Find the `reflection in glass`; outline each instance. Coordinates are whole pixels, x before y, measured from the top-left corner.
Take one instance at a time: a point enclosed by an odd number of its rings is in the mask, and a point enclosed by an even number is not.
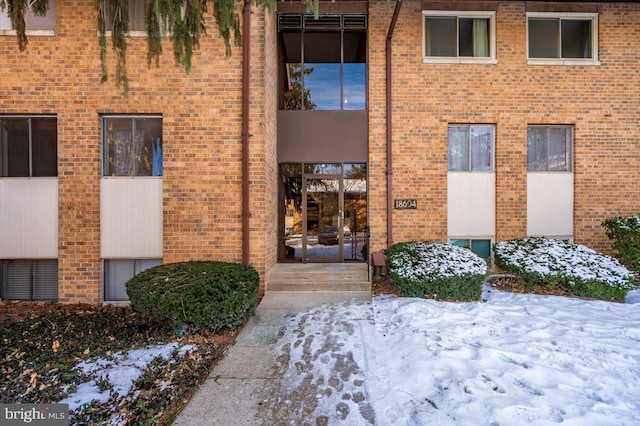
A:
[[[471,163],[471,171],[492,171],[493,167],[492,163],[493,157],[493,126],[470,126],[470,133]]]
[[[314,174],[318,175],[322,174],[326,175],[330,174],[334,175],[338,175],[342,174],[342,165],[339,163],[308,163],[304,165],[304,170],[306,174]]]
[[[468,126],[449,126],[448,141],[448,171],[468,171],[468,153],[469,149],[468,144]]]
[[[356,261],[363,261],[367,259],[368,252],[367,241],[367,167],[365,163],[348,163],[343,165],[339,163],[313,164],[280,164],[279,181],[279,261],[337,261],[341,260]]]
[[[335,30],[316,30],[304,32],[298,32],[289,28],[280,32],[280,79],[281,83],[280,100],[280,108],[287,110],[366,110],[366,32],[336,27]]]

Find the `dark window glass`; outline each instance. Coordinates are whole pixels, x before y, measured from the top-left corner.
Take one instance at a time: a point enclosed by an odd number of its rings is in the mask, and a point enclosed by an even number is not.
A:
[[[534,58],[560,58],[559,45],[559,31],[557,19],[529,19],[529,57]]]
[[[457,37],[456,30],[457,22],[457,18],[453,17],[426,17],[425,23],[426,56],[445,57],[457,57],[456,49]]]
[[[591,33],[591,20],[577,20],[563,19],[561,27],[562,31],[562,58],[592,58],[592,49],[591,42],[592,38]]]
[[[55,117],[0,117],[0,177],[57,176],[57,126]]]
[[[32,127],[32,176],[57,176],[57,126],[55,118],[43,118],[41,119],[31,119]]]
[[[584,19],[560,19],[538,18],[529,18],[529,58],[580,58],[584,59],[593,58],[592,33],[592,20]]]

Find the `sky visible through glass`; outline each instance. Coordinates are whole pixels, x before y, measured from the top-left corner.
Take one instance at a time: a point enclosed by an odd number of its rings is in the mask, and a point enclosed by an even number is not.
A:
[[[342,101],[342,109],[349,110],[362,110],[366,109],[366,63],[346,63],[342,65],[343,75],[343,100],[340,99],[340,69],[341,65],[338,63],[309,63],[304,66],[308,68],[313,68],[314,71],[304,76],[305,84],[305,88],[309,89],[312,102],[316,104],[316,110],[341,110],[340,105]]]

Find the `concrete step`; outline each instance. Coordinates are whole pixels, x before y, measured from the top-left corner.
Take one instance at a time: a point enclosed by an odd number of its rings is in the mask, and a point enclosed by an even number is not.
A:
[[[363,263],[317,264],[278,264],[273,267],[270,273],[266,288],[267,292],[272,291],[342,291],[371,292],[371,285],[367,265]]]
[[[331,280],[319,281],[304,280],[304,281],[292,279],[290,280],[270,280],[267,286],[267,291],[370,291],[371,285],[369,281],[335,281]]]

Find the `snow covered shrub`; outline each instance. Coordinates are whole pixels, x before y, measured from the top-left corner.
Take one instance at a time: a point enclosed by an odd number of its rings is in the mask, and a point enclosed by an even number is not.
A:
[[[227,326],[240,324],[246,321],[255,311],[258,300],[259,276],[253,267],[241,264],[209,261],[194,261],[161,265],[141,272],[126,283],[127,292],[133,309],[158,319],[165,320],[172,324],[176,330],[189,326],[217,331]]]
[[[395,286],[402,295],[408,297],[422,297],[431,299],[463,301],[479,300],[481,295],[483,281],[487,272],[487,265],[485,261],[468,249],[446,244],[421,241],[395,244],[385,251],[389,273]]]
[[[529,291],[539,286],[558,288],[572,295],[609,300],[623,299],[628,291],[634,287],[634,275],[615,259],[598,253],[584,246],[571,244],[565,241],[543,238],[528,238],[498,242],[494,247],[496,264],[508,272],[513,273],[521,278]]]
[[[602,226],[606,228],[606,234],[609,239],[613,240],[613,249],[615,250],[617,258],[624,264],[635,271],[640,273],[640,214],[635,216],[625,217],[619,216],[608,219],[602,222]]]

